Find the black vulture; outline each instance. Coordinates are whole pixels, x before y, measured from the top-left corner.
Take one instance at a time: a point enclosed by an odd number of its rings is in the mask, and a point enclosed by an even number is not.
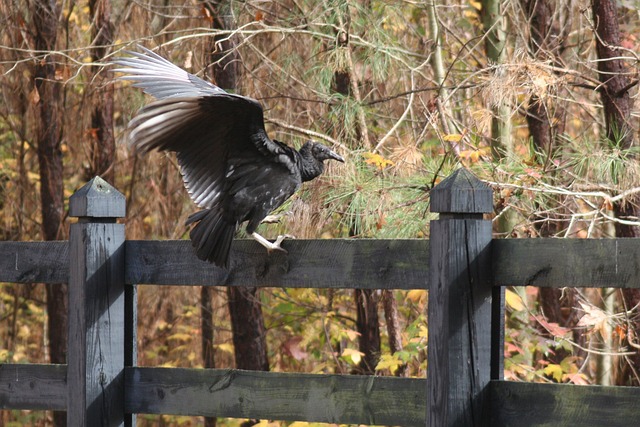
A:
[[[144,52],[126,52],[132,56],[117,58],[114,62],[121,67],[113,70],[126,74],[119,79],[134,81],[134,86],[158,99],[141,109],[129,124],[129,142],[138,152],[145,153],[155,149],[175,152],[185,186],[192,200],[202,209],[188,217],[187,225],[194,224],[189,234],[198,257],[222,267],[228,267],[230,246],[239,224],[247,220],[246,232],[270,251],[281,248],[282,235],[273,243],[256,233],[256,228],[272,211],[280,206],[300,188],[302,182],[314,179],[324,171],[324,161],[330,159],[345,162],[342,157],[320,143],[308,140],[298,151],[278,141],[269,139],[264,126],[263,110],[259,102],[251,98],[230,93],[187,72],[148,49],[140,47]]]

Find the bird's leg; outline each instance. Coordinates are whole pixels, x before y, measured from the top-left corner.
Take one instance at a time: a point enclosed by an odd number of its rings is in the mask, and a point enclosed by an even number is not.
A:
[[[288,211],[278,214],[267,215],[261,222],[262,223],[276,223],[280,222],[281,218],[285,216],[289,215],[293,212],[289,211]]]
[[[293,236],[287,235],[281,235],[277,237],[276,242],[272,243],[262,236],[257,233],[258,232],[253,232],[251,235],[256,241],[266,248],[269,253],[275,250],[281,251],[285,253],[289,253],[285,249],[281,247],[282,241],[286,238],[290,238]]]

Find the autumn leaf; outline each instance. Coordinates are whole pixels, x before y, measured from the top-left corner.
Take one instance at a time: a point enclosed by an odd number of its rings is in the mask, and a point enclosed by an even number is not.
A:
[[[469,3],[473,8],[479,11],[483,10],[482,9],[482,1],[470,0]]]
[[[505,301],[507,305],[516,311],[521,311],[525,309],[525,305],[521,297],[516,293],[508,289],[505,292]]]
[[[364,355],[364,353],[354,349],[347,348],[342,352],[341,357],[342,357],[348,360],[349,358],[355,365],[359,364],[362,359]]]
[[[586,378],[586,377],[587,376],[582,373],[576,372],[578,373],[572,373],[563,375],[563,381],[567,381],[574,384],[579,385],[589,385],[589,383]]]
[[[376,366],[375,370],[379,370],[388,369],[393,375],[402,364],[403,366],[403,362],[396,354],[390,355],[392,354],[385,354],[380,357],[380,360]]]
[[[394,162],[390,160],[385,158],[378,154],[369,152],[363,154],[366,164],[374,166],[378,169],[381,170],[385,169],[386,167],[393,166]]]
[[[553,336],[558,338],[562,338],[571,332],[571,329],[562,327],[557,323],[553,322],[549,322],[541,316],[533,316],[537,322],[547,330]]]
[[[415,289],[408,291],[406,295],[406,299],[407,299],[414,303],[418,303],[425,300],[427,296],[427,291],[425,290],[418,289]]]
[[[579,320],[577,326],[583,326],[588,327],[595,331],[599,332],[602,336],[606,338],[608,334],[606,326],[608,318],[607,314],[602,310],[592,305],[579,302],[582,308],[585,313]]]
[[[481,157],[490,155],[490,147],[480,147],[482,148],[467,150],[461,150],[459,153],[459,158],[468,160],[472,162],[477,162]]]
[[[443,137],[443,139],[444,141],[449,142],[459,142],[462,140],[463,136],[462,134],[448,134]]]
[[[552,377],[556,382],[560,382],[562,381],[563,371],[561,366],[557,364],[550,364],[546,367],[545,367],[543,371],[545,375]]]
[[[291,338],[284,343],[283,348],[283,352],[294,358],[295,360],[300,361],[306,359],[309,355],[300,345],[303,338],[299,336]]]

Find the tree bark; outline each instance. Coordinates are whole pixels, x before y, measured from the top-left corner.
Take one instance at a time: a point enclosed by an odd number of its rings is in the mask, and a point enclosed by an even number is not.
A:
[[[593,19],[595,24],[599,79],[602,83],[600,94],[604,110],[607,138],[615,144],[617,148],[624,149],[631,147],[634,141],[634,135],[630,124],[631,110],[633,103],[629,93],[631,87],[628,75],[630,71],[620,56],[620,33],[617,10],[617,2],[612,0],[592,0]],[[630,385],[640,385],[637,376],[632,373],[640,368],[640,351],[623,361],[621,373],[616,380],[617,384]],[[626,200],[614,206],[614,210],[618,218],[628,216],[637,217],[640,213],[640,199],[634,195],[630,200]],[[640,237],[640,228],[616,222],[616,231],[617,237]],[[626,307],[631,308],[640,301],[640,291],[632,289],[623,289],[622,294]],[[640,329],[640,320],[630,319],[630,323],[635,332],[628,332],[626,339],[636,339],[637,333]]]
[[[392,290],[383,290],[382,295],[384,312],[389,340],[390,351],[392,355],[403,350],[400,324],[396,298]],[[407,364],[403,364],[398,367],[395,373],[396,376],[406,376]]]
[[[90,150],[89,166],[85,173],[85,180],[89,180],[98,175],[113,185],[115,173],[113,167],[115,160],[116,147],[113,127],[114,107],[114,88],[112,76],[106,75],[99,69],[95,69],[92,81],[95,89],[92,104],[94,105],[91,118],[91,131],[89,136]],[[113,26],[110,19],[111,9],[110,0],[90,0],[89,5],[93,23],[93,41],[91,51],[91,58],[94,63],[103,61],[113,41]]]
[[[44,57],[35,60],[35,85],[38,95],[37,109],[38,113],[37,148],[41,188],[40,193],[42,217],[42,230],[44,240],[56,240],[62,238],[64,196],[63,185],[63,161],[61,148],[62,134],[62,87],[56,76],[56,67],[52,55],[46,53]],[[62,364],[66,363],[67,340],[67,295],[66,286],[54,285],[46,285],[50,363]],[[60,9],[55,0],[38,0],[32,4],[35,48],[39,52],[53,52],[56,48]],[[56,426],[66,425],[66,412],[54,412],[54,422]]]
[[[228,294],[236,362],[237,369],[268,371],[269,366],[265,336],[266,332],[260,303],[257,296],[258,288],[228,287]]]
[[[357,374],[373,375],[379,360],[381,351],[381,347],[380,330],[378,312],[378,304],[380,296],[380,291],[367,289],[355,289],[355,295],[357,314],[356,324],[359,335],[359,351],[364,354],[360,362],[353,372]]]
[[[201,289],[201,338],[202,352],[203,368],[215,368],[214,337],[213,307],[211,302],[213,294],[213,289],[208,286],[203,286]],[[204,427],[215,427],[217,423],[217,418],[213,417],[204,417]]]
[[[501,4],[501,0],[482,0],[482,20],[485,31],[487,32],[485,40],[485,50],[489,61],[494,64],[500,64],[504,63],[506,56],[506,43],[507,39],[506,24],[506,17],[503,12]],[[494,158],[499,158],[506,152],[513,152],[513,144],[511,136],[511,106],[504,104],[492,107],[493,115],[491,129],[491,147]]]
[[[619,143],[619,148],[629,148],[633,142],[634,137],[629,120],[632,103],[629,92],[631,88],[628,74],[633,72],[620,57],[621,53],[620,46],[620,33],[617,12],[617,2],[613,0],[592,0],[592,6],[596,35],[596,49],[599,60],[597,64],[599,79],[602,83],[600,90],[604,111],[607,139]]]

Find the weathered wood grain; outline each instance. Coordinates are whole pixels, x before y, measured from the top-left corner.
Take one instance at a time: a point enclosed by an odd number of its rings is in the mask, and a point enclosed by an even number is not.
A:
[[[638,425],[640,421],[640,388],[634,387],[581,386],[562,384],[548,384],[522,383],[503,381],[492,381],[490,385],[492,408],[491,426],[512,427],[570,427],[574,426],[587,427],[626,427]]]
[[[297,374],[232,370],[167,368],[138,368],[126,368],[126,397],[125,408],[126,412],[161,414],[175,414],[277,420],[291,420],[345,424],[372,424],[381,425],[424,426],[425,402],[425,380],[389,377]]]
[[[66,410],[67,396],[66,365],[17,364],[0,364],[0,408],[5,409],[48,410]]]
[[[640,239],[499,239],[492,242],[494,286],[505,286],[509,285],[520,286],[525,285],[545,287],[597,287],[640,288],[640,279],[638,275],[640,268]]]
[[[376,240],[287,240],[284,245],[290,249],[289,255],[274,254],[269,257],[261,247],[250,240],[239,240],[234,243],[235,257],[247,255],[252,259],[245,261],[236,260],[235,268],[227,273],[195,258],[189,241],[127,241],[127,283],[188,284],[219,284],[240,285],[242,280],[249,280],[253,286],[266,286],[283,276],[294,286],[323,287],[320,280],[300,271],[308,266],[319,276],[328,278],[328,287],[357,287],[348,283],[357,282],[361,288],[392,288],[405,289],[418,288],[428,274],[425,265],[430,243],[426,240],[402,240],[398,241]],[[611,287],[640,288],[636,272],[640,270],[640,241],[633,239],[497,239],[492,242],[492,261],[495,286],[526,285],[545,287]],[[16,242],[0,241],[0,281],[18,283],[67,283],[69,275],[69,250],[67,241],[39,242]],[[352,271],[347,270],[347,260],[336,260],[341,252],[351,259]],[[378,269],[363,275],[359,274],[371,268]],[[396,260],[384,260],[385,253]],[[239,271],[244,266],[250,267],[251,271]],[[367,259],[366,254],[372,254],[375,258]]]
[[[2,241],[0,245],[0,282],[25,283],[44,283],[55,284],[68,282],[69,270],[69,246],[67,241],[50,241],[24,242]]]
[[[107,426],[123,426],[125,417],[124,411],[125,319],[124,259],[125,241],[124,225],[115,223],[115,216],[124,215],[124,197],[103,180],[95,178],[85,186],[90,188],[85,192],[80,191],[72,196],[77,208],[72,212],[82,218],[70,227],[69,249],[71,262],[68,288],[69,306],[68,396],[67,425],[80,427]]]
[[[288,254],[277,253],[267,254],[264,248],[252,240],[238,240],[233,243],[229,270],[225,271],[195,258],[190,241],[126,241],[126,282],[130,284],[246,286],[264,287],[268,286],[285,287],[390,289],[426,289],[428,277],[428,240],[405,240],[331,239],[327,240],[285,240],[282,246],[288,250]]]
[[[483,219],[482,213],[491,208],[491,190],[471,174],[461,169],[433,189],[440,194],[440,203],[432,206],[432,211],[440,212],[440,218],[430,223],[430,289],[428,307],[429,340],[427,374],[427,406],[426,423],[427,427],[462,426],[483,426],[488,416],[488,409],[485,390],[490,380],[492,333],[491,245],[491,222]]]
[[[88,218],[107,218],[111,219],[124,217],[126,213],[125,200],[125,196],[99,176],[96,176],[73,194],[69,200],[69,216],[73,217]]]

